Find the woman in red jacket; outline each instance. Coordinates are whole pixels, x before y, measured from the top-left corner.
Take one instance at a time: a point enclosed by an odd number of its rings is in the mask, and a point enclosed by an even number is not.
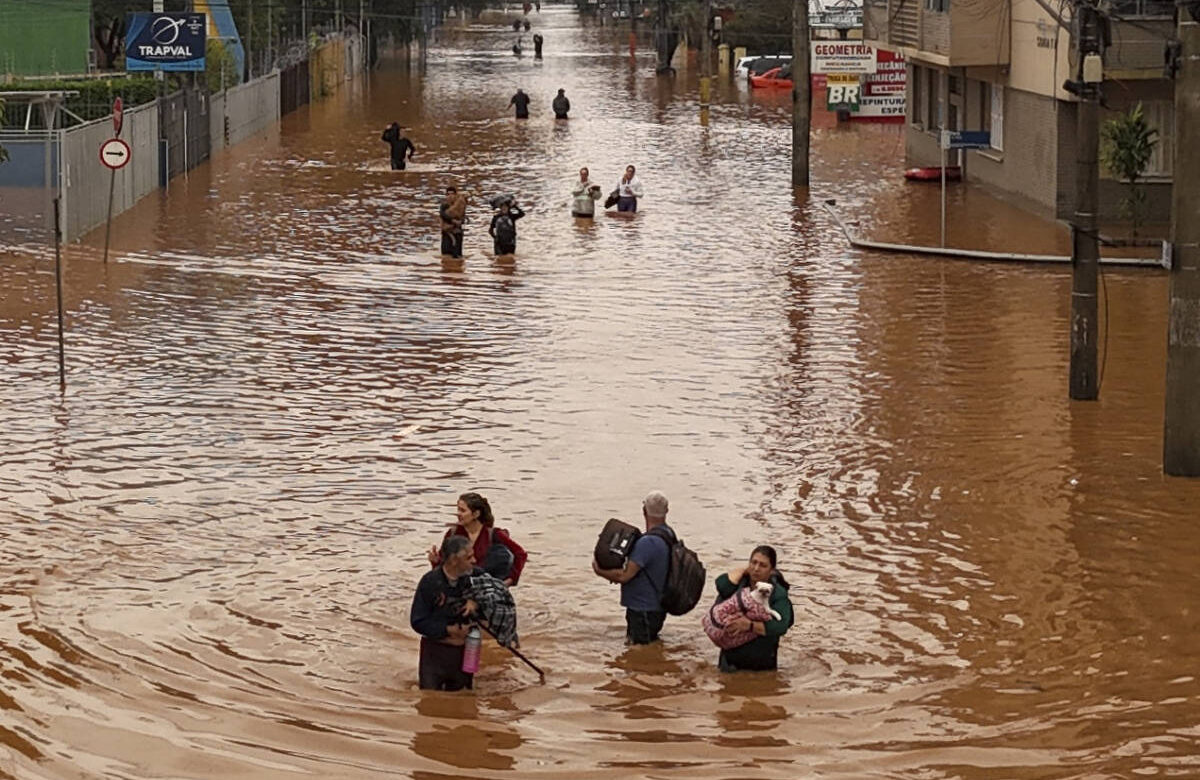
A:
[[[446,532],[444,539],[454,535],[465,536],[471,542],[476,564],[509,586],[517,584],[527,558],[527,553],[505,530],[494,526],[494,518],[488,501],[477,493],[470,492],[460,495],[457,504],[457,524]],[[428,557],[432,567],[437,567],[441,562],[437,546],[430,549]]]

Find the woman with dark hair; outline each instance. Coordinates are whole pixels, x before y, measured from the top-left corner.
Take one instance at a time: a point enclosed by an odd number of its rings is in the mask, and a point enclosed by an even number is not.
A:
[[[757,636],[746,644],[720,652],[718,664],[721,671],[755,670],[775,670],[777,666],[777,651],[780,638],[794,623],[793,608],[788,595],[789,586],[782,574],[776,569],[777,559],[775,548],[762,544],[753,550],[747,566],[739,567],[719,576],[715,582],[719,601],[732,597],[739,588],[767,582],[774,585],[768,605],[781,617],[764,622],[752,621],[744,616],[730,621],[729,628],[735,631],[753,631]]]
[[[516,586],[527,559],[527,552],[503,529],[495,527],[493,513],[487,500],[478,493],[468,492],[460,496],[457,503],[457,524],[446,532],[443,541],[453,536],[465,536],[471,544],[476,564],[490,574],[510,586]],[[428,556],[431,566],[435,567],[441,564],[439,548],[435,546],[430,551]]]

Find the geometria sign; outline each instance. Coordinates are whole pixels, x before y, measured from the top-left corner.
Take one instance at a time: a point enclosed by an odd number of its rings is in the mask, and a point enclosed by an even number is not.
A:
[[[203,71],[205,67],[206,19],[205,14],[195,13],[172,14],[168,13],[134,13],[127,16],[126,55],[126,70]]]

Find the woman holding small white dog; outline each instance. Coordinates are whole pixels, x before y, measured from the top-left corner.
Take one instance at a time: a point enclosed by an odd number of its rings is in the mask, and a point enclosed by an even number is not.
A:
[[[739,646],[721,650],[718,663],[720,671],[755,670],[753,671],[776,670],[779,639],[794,623],[793,608],[788,595],[789,586],[782,574],[776,569],[777,559],[775,548],[762,544],[753,550],[747,566],[739,567],[719,576],[715,583],[719,602],[733,597],[742,588],[753,590],[763,582],[772,586],[769,598],[769,610],[776,614],[765,621],[755,621],[743,616],[733,618],[725,627],[729,632],[753,632],[753,639]]]

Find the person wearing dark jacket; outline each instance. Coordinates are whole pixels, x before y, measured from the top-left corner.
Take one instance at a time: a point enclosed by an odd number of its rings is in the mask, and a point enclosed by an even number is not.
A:
[[[509,106],[515,107],[515,117],[518,119],[529,119],[529,114],[528,107],[531,101],[528,95],[518,88],[515,94],[511,97]]]
[[[540,33],[538,33],[533,35],[533,41],[535,49],[535,59],[542,60],[542,50],[544,39]]]
[[[762,545],[755,548],[746,567],[738,567],[718,577],[715,583],[719,601],[733,596],[739,588],[769,581],[774,586],[768,605],[781,617],[764,622],[752,621],[743,616],[730,622],[729,629],[737,631],[753,631],[757,636],[746,644],[719,652],[718,665],[721,671],[753,670],[758,671],[777,669],[777,652],[780,638],[794,624],[794,612],[788,593],[789,585],[776,567],[776,552],[773,547]]]
[[[392,170],[404,170],[406,166],[406,157],[410,161],[415,153],[415,145],[402,133],[402,129],[397,122],[393,122],[385,130],[380,139],[389,144],[390,148]]]
[[[452,536],[444,541],[440,551],[442,564],[422,576],[413,599],[410,620],[412,628],[421,636],[418,674],[420,689],[453,691],[473,688],[473,675],[462,671],[464,644],[470,622],[469,616],[475,612],[476,604],[468,598],[469,577],[483,575],[482,571],[474,566],[474,557],[469,540],[460,536]]]
[[[552,102],[552,107],[555,114],[555,118],[564,120],[568,118],[568,113],[570,109],[570,101],[565,95],[565,90],[561,88],[557,91],[557,95]]]
[[[516,246],[516,232],[515,221],[525,216],[525,212],[513,201],[507,201],[500,205],[500,210],[493,216],[489,230],[489,234],[494,238],[494,254],[497,256],[514,254]]]

